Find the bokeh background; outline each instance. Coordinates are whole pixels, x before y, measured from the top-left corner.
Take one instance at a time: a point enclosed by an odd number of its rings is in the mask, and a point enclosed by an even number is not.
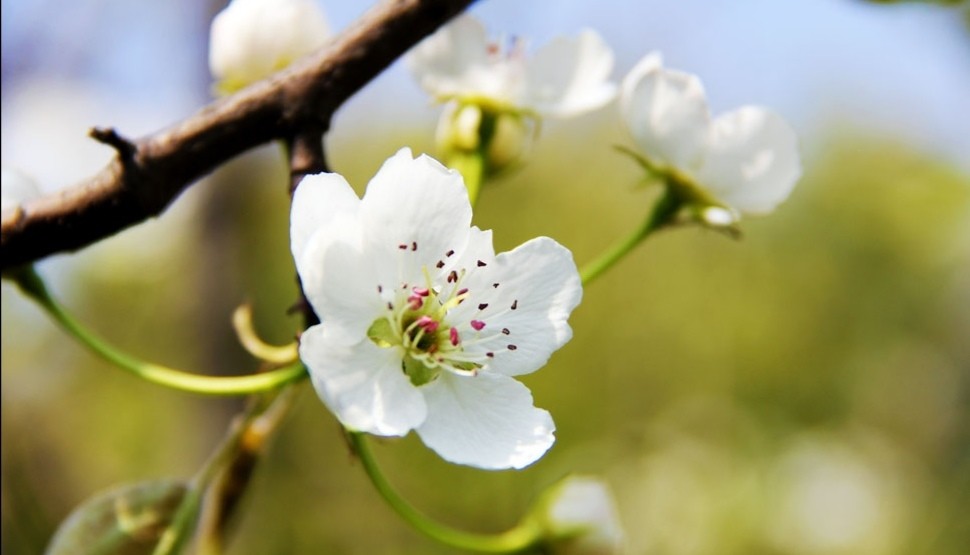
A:
[[[485,472],[444,463],[413,437],[379,443],[376,452],[391,479],[415,504],[448,523],[483,532],[512,525],[538,492],[569,472],[600,474],[613,486],[633,554],[964,554],[970,547],[970,71],[966,3],[886,5],[849,0],[566,2],[490,0],[472,8],[495,32],[529,36],[535,45],[587,26],[597,28],[617,51],[617,79],[649,50],[663,50],[668,65],[700,74],[715,113],[749,102],[770,105],[792,122],[801,136],[806,175],[788,202],[768,218],[745,221],[742,241],[691,228],[659,234],[588,289],[572,320],[576,336],[543,370],[524,379],[558,424],[557,443],[545,458],[522,472]],[[58,296],[93,329],[146,359],[208,373],[241,373],[256,367],[235,341],[228,321],[234,306],[250,301],[263,336],[286,343],[300,322],[286,313],[297,295],[288,245],[286,175],[278,146],[270,145],[227,164],[180,198],[163,216],[75,254],[56,256],[37,265]],[[200,467],[241,405],[237,400],[200,398],[143,383],[87,354],[5,281],[2,298],[2,552],[40,553],[61,520],[81,501],[115,484],[159,477],[188,478]],[[152,132],[191,113],[211,98],[206,61],[207,24],[223,2],[88,0],[73,2],[2,0],[2,162],[35,177],[47,192],[67,186],[103,166],[112,152],[83,136],[90,125],[113,125],[128,136]],[[350,455],[335,421],[307,386],[258,470],[229,548],[229,553],[451,553],[417,535],[384,506]],[[614,107],[600,113],[546,125],[526,167],[486,188],[474,216],[479,227],[495,229],[496,248],[503,251],[537,235],[550,235],[571,248],[580,265],[629,232],[647,212],[652,192],[638,187],[638,169],[611,145],[630,144]],[[338,112],[326,144],[333,167],[361,189],[382,161],[403,145],[431,153],[437,111],[398,62]],[[320,0],[335,30],[350,24],[370,2]]]

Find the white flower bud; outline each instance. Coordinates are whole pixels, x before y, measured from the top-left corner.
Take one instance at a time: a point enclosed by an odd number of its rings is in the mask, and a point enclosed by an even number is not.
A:
[[[526,158],[532,147],[532,138],[534,134],[534,127],[528,124],[524,118],[513,114],[501,114],[496,117],[495,125],[487,153],[487,162],[490,172],[496,173]]]
[[[234,0],[214,18],[211,26],[209,60],[210,70],[217,82],[217,89],[222,93],[231,93],[284,68],[297,59],[321,47],[331,38],[331,32],[325,16],[314,0]]]
[[[736,223],[738,219],[737,215],[730,210],[717,206],[708,206],[699,211],[699,218],[707,225],[713,227],[726,227]]]
[[[602,480],[590,476],[569,476],[545,493],[538,506],[538,517],[546,530],[547,544],[550,553],[576,555],[603,555],[621,553],[624,543],[624,535],[609,487]]]
[[[479,146],[480,140],[479,136],[482,120],[482,110],[476,105],[462,105],[455,103],[449,103],[442,114],[436,132],[436,141],[440,150],[444,152],[460,151],[465,152],[475,151]]]

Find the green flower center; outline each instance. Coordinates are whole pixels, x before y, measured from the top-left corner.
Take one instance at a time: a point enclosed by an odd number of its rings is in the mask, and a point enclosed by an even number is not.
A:
[[[435,381],[442,370],[473,376],[484,365],[485,357],[466,352],[458,329],[447,322],[448,312],[463,302],[468,296],[468,290],[458,286],[459,277],[453,272],[448,276],[449,290],[446,294],[432,287],[413,287],[408,289],[407,283],[398,291],[393,300],[388,302],[386,314],[374,321],[368,330],[368,337],[378,346],[384,348],[397,348],[402,350],[402,370],[409,378],[413,385],[420,386]],[[484,321],[472,320],[469,326],[476,331],[484,328]],[[378,286],[378,294],[384,294],[383,287]]]

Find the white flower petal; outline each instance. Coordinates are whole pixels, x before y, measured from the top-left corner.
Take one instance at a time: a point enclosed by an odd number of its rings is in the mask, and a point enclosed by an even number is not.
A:
[[[781,117],[770,111],[759,107],[747,106],[717,117],[710,128],[705,156],[695,177],[721,201],[746,214],[763,214],[771,211],[788,197],[801,174],[796,134]]]
[[[424,268],[434,272],[437,261],[448,257],[449,251],[462,252],[467,242],[472,213],[466,189],[460,173],[448,169],[424,154],[413,160],[410,149],[401,150],[388,160],[369,183],[360,208],[360,219],[368,251],[384,268],[380,273],[393,272],[395,280],[412,283],[422,279]]]
[[[651,160],[684,169],[692,167],[699,158],[707,136],[710,117],[702,84],[695,75],[663,68],[660,53],[651,53],[641,60],[627,76],[622,84],[621,109],[635,141],[645,155]]]
[[[550,238],[542,237],[530,240],[511,251],[499,254],[492,263],[478,270],[464,285],[469,288],[472,302],[464,303],[454,310],[454,321],[461,322],[477,319],[488,323],[482,333],[491,335],[495,339],[467,348],[493,352],[495,356],[485,370],[512,376],[530,373],[542,367],[554,351],[563,346],[573,335],[567,320],[571,312],[579,303],[582,297],[581,281],[570,251]],[[480,310],[482,304],[488,305]]]
[[[210,35],[209,66],[212,73],[225,91],[232,91],[264,78],[288,65],[300,57],[319,48],[329,40],[331,31],[324,15],[314,0],[234,0],[212,20]]]
[[[332,224],[314,234],[308,242],[298,267],[304,293],[317,314],[328,326],[328,333],[333,341],[345,344],[354,344],[366,338],[367,331],[374,321],[383,314],[385,302],[378,293],[377,288],[380,282],[374,256],[366,251],[362,241],[362,232],[355,214],[341,213],[335,216]]]
[[[463,15],[444,27],[416,47],[408,59],[411,68],[422,87],[439,99],[460,98],[469,103],[487,106],[492,109],[512,111],[529,110],[547,116],[568,117],[603,106],[615,96],[616,86],[607,80],[614,64],[612,51],[595,32],[587,30],[575,38],[559,38],[540,50],[532,61],[526,60],[525,41],[517,39],[489,41],[483,26],[473,16]]]
[[[360,200],[344,178],[334,172],[305,176],[298,185],[293,197],[291,212],[291,248],[294,259],[298,265],[298,273],[304,273],[299,266],[307,243],[314,233],[330,225],[338,213],[356,213]]]
[[[555,428],[549,412],[534,407],[531,394],[526,386],[509,377],[482,373],[475,377],[457,376],[445,373],[438,380],[421,388],[428,405],[427,420],[417,428],[417,432],[426,445],[451,462],[488,469],[523,468],[541,457],[553,445]]]
[[[469,85],[476,75],[488,66],[488,40],[484,26],[475,18],[466,14],[457,17],[417,45],[407,57],[407,63],[423,88],[433,96],[446,97],[474,91],[474,87]]]
[[[330,340],[326,323],[308,328],[302,335],[299,348],[301,358],[309,369],[313,385],[322,399],[345,427],[351,430],[386,436],[403,436],[423,422],[426,415],[426,405],[422,395],[401,370],[401,355],[395,348],[379,348],[367,338],[355,345],[344,345]]]
[[[454,267],[469,270],[477,268],[479,262],[491,262],[496,256],[494,252],[492,230],[481,230],[476,226],[472,226],[469,231],[468,236],[468,241],[465,248],[455,262]]]
[[[597,33],[591,30],[584,30],[578,37],[558,37],[535,53],[534,58],[527,63],[526,106],[544,115],[559,117],[569,117],[601,107],[612,99],[616,92],[615,84],[608,81],[613,65],[613,52]]]
[[[620,524],[618,512],[607,484],[597,478],[589,476],[570,476],[554,487],[547,517],[551,534],[556,537],[581,531],[579,536],[573,538],[569,545],[571,553],[607,554],[619,552],[624,542],[624,532]]]

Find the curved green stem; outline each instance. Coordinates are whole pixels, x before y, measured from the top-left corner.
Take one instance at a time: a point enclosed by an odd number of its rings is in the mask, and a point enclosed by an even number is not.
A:
[[[96,354],[119,367],[145,380],[179,390],[203,394],[228,396],[249,394],[271,390],[306,377],[306,370],[300,362],[268,372],[243,376],[207,376],[189,373],[139,360],[114,348],[88,330],[63,309],[51,295],[43,281],[31,266],[11,275],[26,294],[34,300],[70,334]]]
[[[219,538],[205,535],[204,520],[199,522],[204,497],[220,493],[212,491],[223,474],[231,470],[235,460],[247,452],[251,455],[259,449],[266,437],[276,429],[283,417],[292,405],[295,394],[295,388],[276,390],[272,395],[251,398],[247,409],[234,420],[227,435],[191,481],[190,486],[171,523],[151,555],[173,555],[181,553],[192,536],[203,534],[197,539],[196,548],[197,553],[215,554],[221,552]]]
[[[681,207],[682,203],[681,199],[671,191],[669,185],[655,205],[651,213],[637,229],[630,236],[619,242],[592,262],[586,264],[580,271],[581,282],[586,286],[610,268],[636,247],[643,240],[655,231],[669,224],[674,216]]]
[[[460,549],[489,553],[521,553],[535,547],[540,539],[540,530],[528,520],[505,532],[496,534],[483,534],[471,533],[449,527],[431,519],[412,506],[396,492],[381,472],[363,433],[348,432],[349,441],[360,459],[368,476],[375,488],[390,506],[406,521],[416,529],[431,538],[443,544]]]
[[[447,166],[460,172],[463,177],[468,193],[470,204],[474,207],[477,201],[484,178],[485,170],[485,156],[480,149],[472,152],[456,152],[449,157],[447,161]]]
[[[244,304],[237,307],[232,316],[232,324],[242,347],[253,356],[264,361],[284,365],[295,361],[299,358],[297,342],[282,346],[272,345],[265,343],[254,330],[252,308],[249,304]]]

